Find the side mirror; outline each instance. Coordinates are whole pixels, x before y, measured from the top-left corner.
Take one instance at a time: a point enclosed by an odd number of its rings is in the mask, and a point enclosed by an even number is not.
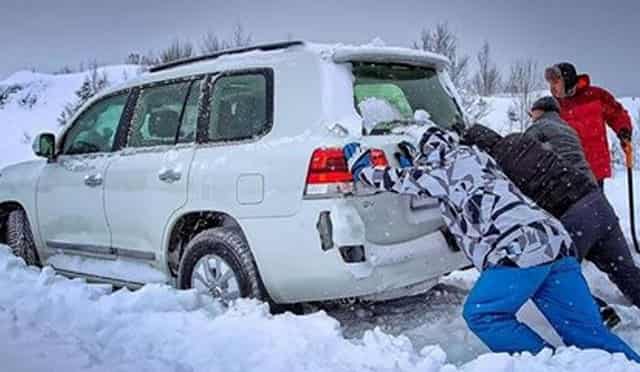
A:
[[[55,135],[51,133],[41,133],[36,136],[33,143],[33,150],[36,156],[47,158],[49,160],[53,160],[55,152]]]

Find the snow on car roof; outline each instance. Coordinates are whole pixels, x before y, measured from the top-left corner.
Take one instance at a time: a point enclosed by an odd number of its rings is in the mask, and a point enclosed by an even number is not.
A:
[[[357,61],[364,62],[393,62],[421,66],[425,65],[430,66],[445,67],[450,63],[448,59],[442,55],[412,48],[387,46],[381,40],[377,39],[368,44],[360,45],[328,44],[318,44],[306,43],[307,47],[323,55],[331,54],[333,61],[337,63],[341,63]]]
[[[287,53],[296,52],[309,52],[317,55],[326,60],[330,60],[336,63],[343,63],[355,61],[378,62],[394,62],[420,66],[424,65],[440,67],[444,67],[449,64],[449,60],[441,55],[420,50],[408,48],[387,46],[378,39],[368,44],[360,45],[314,43],[301,41],[281,43],[265,44],[265,50],[259,45],[243,50],[231,50],[227,53],[223,52],[215,53],[208,58],[204,56],[178,63],[169,64],[165,67],[158,68],[127,82],[124,86],[115,87],[109,91],[114,91],[151,82],[214,71],[224,68],[242,68],[259,63],[275,63],[286,59]],[[274,45],[281,45],[281,48],[270,48]]]

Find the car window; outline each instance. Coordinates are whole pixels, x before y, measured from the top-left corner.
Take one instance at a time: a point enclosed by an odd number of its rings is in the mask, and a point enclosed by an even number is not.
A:
[[[180,124],[178,139],[178,143],[187,143],[194,142],[196,137],[196,133],[198,113],[198,102],[199,102],[202,79],[192,82],[189,91],[188,96],[182,117],[181,126]]]
[[[180,124],[180,120],[191,82],[188,81],[174,84],[154,86],[142,89],[138,98],[132,119],[127,147],[142,147],[175,144],[176,138]]]
[[[430,120],[443,127],[450,128],[463,121],[462,114],[453,98],[447,92],[436,69],[432,68],[389,64],[354,63],[352,70],[354,78],[354,98],[355,108],[363,118],[363,123],[368,134],[388,134],[393,127],[414,119],[418,110],[428,113]]]
[[[269,129],[270,123],[267,110],[267,82],[265,76],[261,74],[247,74],[220,77],[215,82],[211,96],[211,110],[208,134],[210,141],[224,141],[245,139],[260,135]]]
[[[104,152],[108,152],[112,151],[115,137],[121,116],[127,100],[127,94],[119,94],[96,102],[87,109],[76,119],[66,135],[62,149],[62,154],[82,154]]]

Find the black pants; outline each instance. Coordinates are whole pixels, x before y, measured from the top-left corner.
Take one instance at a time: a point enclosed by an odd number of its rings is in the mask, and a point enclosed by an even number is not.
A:
[[[597,182],[600,189],[600,190],[604,192],[604,179],[600,180],[597,181]]]
[[[627,242],[623,234],[617,217],[613,209],[602,192],[594,191],[580,200],[562,216],[561,221],[572,237],[578,250],[578,260],[586,259],[594,263],[599,270],[603,271],[620,290],[635,306],[640,308],[640,269],[635,265]]]

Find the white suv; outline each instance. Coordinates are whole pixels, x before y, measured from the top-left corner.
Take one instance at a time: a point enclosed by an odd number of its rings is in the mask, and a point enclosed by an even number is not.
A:
[[[468,265],[462,253],[447,242],[439,209],[435,201],[358,189],[347,169],[341,147],[354,139],[372,146],[375,163],[396,165],[395,144],[407,138],[396,130],[414,122],[416,112],[443,126],[459,125],[463,119],[445,70],[448,61],[441,56],[401,48],[329,46],[299,42],[286,42],[218,53],[156,67],[142,77],[100,95],[85,105],[56,139],[50,132],[37,136],[33,151],[44,160],[23,162],[0,170],[0,239],[31,264],[48,264],[64,275],[136,288],[147,283],[170,283],[179,288],[197,288],[225,300],[248,296],[283,303],[349,298],[380,300],[415,294],[433,286],[441,275]]]

